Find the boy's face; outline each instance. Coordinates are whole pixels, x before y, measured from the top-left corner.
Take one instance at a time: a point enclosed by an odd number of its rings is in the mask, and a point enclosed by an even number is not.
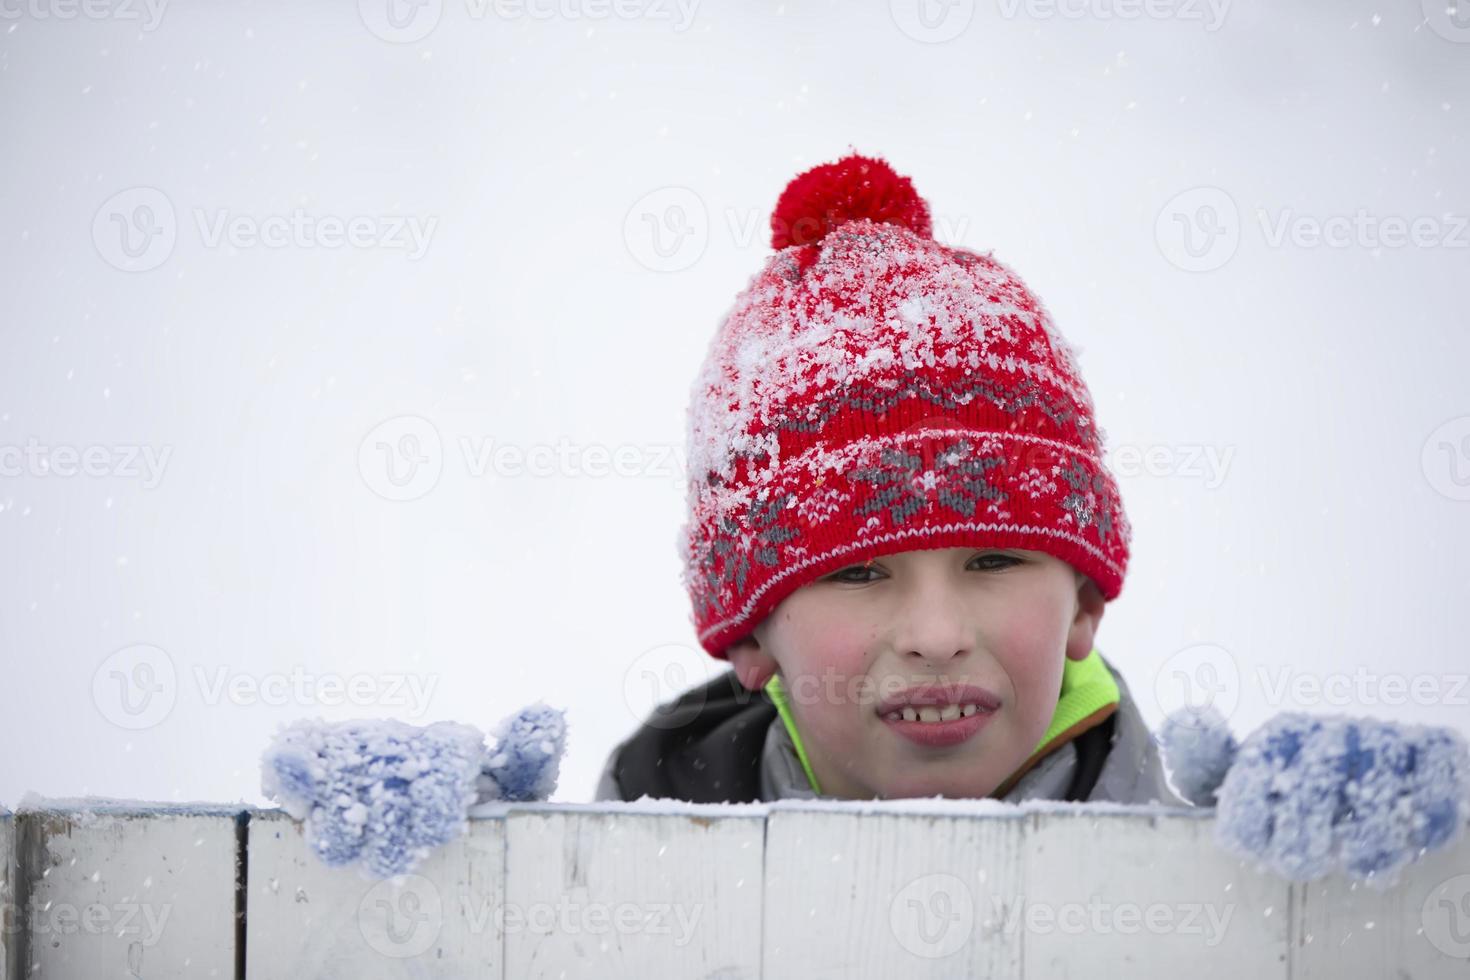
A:
[[[793,592],[744,640],[729,649],[729,658],[746,688],[760,689],[773,673],[780,673],[803,744],[823,793],[848,798],[987,797],[1030,756],[1049,725],[1059,696],[1064,656],[1079,660],[1088,655],[1105,603],[1095,584],[1064,562],[1042,552],[1017,549],[940,548],[889,554],[836,571]],[[885,709],[925,685],[939,697],[914,721]],[[943,709],[943,704],[978,705],[978,712],[967,707]],[[940,721],[925,721],[937,710]]]

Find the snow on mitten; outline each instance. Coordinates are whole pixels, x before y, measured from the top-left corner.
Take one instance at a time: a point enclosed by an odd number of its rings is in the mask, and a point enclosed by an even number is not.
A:
[[[1452,729],[1380,721],[1286,713],[1271,719],[1245,741],[1218,790],[1216,841],[1224,849],[1291,880],[1307,881],[1338,871],[1386,888],[1396,880],[1399,870],[1426,852],[1446,846],[1458,836],[1470,811],[1470,762],[1464,738]]]
[[[1185,799],[1197,806],[1215,806],[1216,792],[1235,758],[1239,747],[1224,717],[1212,705],[1199,709],[1187,708],[1169,715],[1156,738],[1172,785]]]
[[[445,721],[422,728],[393,720],[354,720],[330,723],[315,719],[296,721],[278,732],[263,758],[262,790],[295,818],[304,821],[307,844],[322,862],[334,867],[357,863],[365,877],[385,878],[411,871],[430,851],[463,833],[484,753],[484,735],[473,727]]]
[[[565,749],[566,727],[563,713],[541,702],[537,702],[502,720],[492,734],[493,745],[484,761],[477,783],[478,803],[503,800],[520,802],[547,800],[556,787],[560,762]]]

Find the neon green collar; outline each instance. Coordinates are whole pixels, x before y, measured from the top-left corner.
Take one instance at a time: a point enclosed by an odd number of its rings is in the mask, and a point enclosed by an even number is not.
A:
[[[1064,660],[1064,671],[1058,703],[1049,727],[1030,758],[1043,755],[1057,737],[1082,720],[1109,704],[1118,704],[1121,696],[1115,679],[1095,648],[1082,661]],[[773,675],[765,686],[765,691],[776,707],[790,737],[809,783],[815,793],[822,793],[792,716],[787,695],[779,675]]]

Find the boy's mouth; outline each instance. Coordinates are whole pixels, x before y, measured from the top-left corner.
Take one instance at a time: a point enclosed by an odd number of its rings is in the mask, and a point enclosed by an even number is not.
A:
[[[897,733],[919,744],[930,746],[949,746],[965,741],[984,727],[1001,706],[999,697],[986,689],[970,685],[929,684],[913,688],[882,700],[877,710],[879,717]]]

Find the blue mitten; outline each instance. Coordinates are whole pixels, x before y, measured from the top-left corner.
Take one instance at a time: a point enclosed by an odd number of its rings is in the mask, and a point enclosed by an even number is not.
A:
[[[494,743],[483,764],[477,786],[479,803],[499,800],[518,801],[547,800],[556,787],[560,761],[565,749],[566,727],[563,713],[538,701],[501,721],[491,736]]]
[[[1399,871],[1424,853],[1447,846],[1457,838],[1470,812],[1470,758],[1464,737],[1452,729],[1373,720],[1286,713],[1271,719],[1237,747],[1219,715],[1194,712],[1173,715],[1159,734],[1173,781],[1192,801],[1204,805],[1216,798],[1216,842],[1224,849],[1293,881],[1307,881],[1338,872],[1385,887],[1395,882]],[[1223,773],[1223,779],[1211,786],[1213,775]]]
[[[331,723],[317,719],[296,721],[280,730],[263,756],[263,792],[304,825],[310,850],[329,867],[357,864],[364,877],[386,878],[412,871],[430,851],[463,833],[471,805],[500,799],[524,801],[548,798],[554,790],[565,739],[565,722],[560,712],[539,703],[505,719],[497,729],[494,753],[487,753],[482,732],[470,726],[444,721],[421,728],[394,720],[353,720]]]

